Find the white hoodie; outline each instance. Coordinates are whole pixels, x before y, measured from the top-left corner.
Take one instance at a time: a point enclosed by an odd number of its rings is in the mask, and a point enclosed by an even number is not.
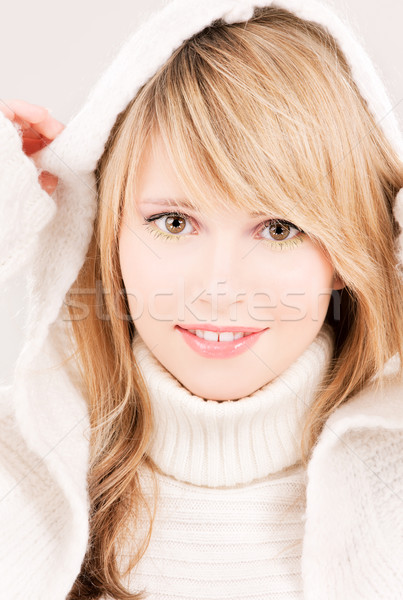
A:
[[[88,539],[88,500],[86,486],[89,423],[79,375],[71,362],[59,369],[50,369],[64,354],[65,344],[62,312],[65,296],[83,264],[90,240],[96,209],[94,169],[116,118],[136,93],[183,41],[220,17],[232,23],[250,18],[254,7],[271,4],[269,0],[175,0],[156,13],[122,45],[118,55],[93,88],[84,105],[58,137],[41,152],[35,163],[23,153],[19,131],[0,113],[0,200],[3,218],[0,227],[0,282],[4,282],[24,266],[28,268],[29,310],[25,342],[15,368],[13,385],[0,387],[1,458],[0,463],[0,576],[2,596],[8,600],[64,600],[80,570]],[[314,450],[307,472],[307,508],[301,561],[305,600],[337,599],[396,600],[403,598],[403,384],[388,385],[382,398],[370,387],[336,410],[327,423]],[[369,58],[349,30],[331,10],[312,0],[279,0],[275,3],[303,17],[324,24],[339,42],[351,65],[356,82],[383,130],[403,159],[403,143],[387,94]],[[60,177],[58,187],[51,197],[39,186],[37,166]],[[403,194],[401,190],[396,209],[396,217],[403,223]],[[28,589],[23,575],[28,566],[32,574]]]

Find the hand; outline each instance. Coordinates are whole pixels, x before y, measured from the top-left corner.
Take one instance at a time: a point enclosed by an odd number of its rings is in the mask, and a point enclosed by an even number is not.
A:
[[[22,138],[22,149],[28,157],[40,150],[54,140],[59,133],[66,127],[63,124],[51,116],[46,108],[17,99],[9,99],[11,100],[0,101],[0,109],[7,118],[21,126]],[[54,191],[58,183],[58,178],[47,171],[42,171],[39,176],[39,182],[42,188],[49,194]]]

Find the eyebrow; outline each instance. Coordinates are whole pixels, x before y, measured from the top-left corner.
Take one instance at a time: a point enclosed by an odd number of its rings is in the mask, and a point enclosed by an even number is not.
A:
[[[185,208],[192,209],[194,210],[194,207],[186,199],[178,198],[147,198],[140,200],[139,204],[153,204],[167,206],[181,206]]]
[[[145,198],[140,200],[139,204],[152,204],[170,207],[182,207],[191,210],[195,210],[200,213],[199,209],[195,209],[185,198]],[[263,217],[267,217],[269,215],[267,213],[256,211],[248,213],[251,218]]]

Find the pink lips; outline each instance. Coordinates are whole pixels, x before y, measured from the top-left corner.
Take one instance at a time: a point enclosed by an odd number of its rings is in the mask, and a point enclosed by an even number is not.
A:
[[[205,325],[198,323],[194,324],[188,324],[181,329],[194,330],[206,330],[216,332],[236,332],[253,333],[262,331],[262,329],[258,329],[249,327],[233,327],[232,325],[219,327],[211,324]]]
[[[255,332],[241,338],[233,341],[218,342],[205,340],[185,329],[177,325],[175,327],[183,336],[186,343],[195,351],[199,354],[205,357],[216,358],[227,358],[239,355],[255,344],[259,338],[268,328],[258,331],[248,328],[231,328],[230,331],[253,331]],[[207,329],[211,331],[228,331],[228,329],[198,325],[190,329]]]

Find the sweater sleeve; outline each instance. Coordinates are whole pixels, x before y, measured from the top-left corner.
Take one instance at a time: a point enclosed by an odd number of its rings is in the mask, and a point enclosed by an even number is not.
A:
[[[18,127],[12,122],[0,111],[0,213],[2,217],[0,221],[0,285],[28,264],[30,258],[33,254],[32,250],[38,239],[38,234],[51,220],[56,213],[57,207],[54,199],[56,191],[51,196],[43,190],[38,180],[40,172],[32,158],[27,156],[22,149],[22,136]]]
[[[68,542],[74,519],[69,505],[42,458],[35,454],[28,448],[16,422],[12,406],[13,386],[0,386],[0,529],[1,533],[0,556],[0,576],[2,597],[15,600],[38,599],[64,600],[72,584],[71,569],[66,568],[72,555]]]
[[[336,600],[353,597],[368,600],[398,600],[402,599],[403,579],[403,467],[402,387],[400,383],[394,383],[381,394],[375,387],[373,393],[366,391],[359,397],[351,400],[330,417],[322,432],[308,467],[307,508],[303,554],[304,590],[310,600]]]
[[[355,450],[362,462],[362,476],[361,480],[366,486],[371,508],[368,515],[367,528],[373,532],[371,542],[375,545],[377,554],[371,566],[371,572],[375,581],[383,587],[386,598],[400,598],[403,587],[403,430],[399,428],[395,429],[387,429],[381,427],[368,430],[364,433],[359,430],[352,433],[348,441]]]

